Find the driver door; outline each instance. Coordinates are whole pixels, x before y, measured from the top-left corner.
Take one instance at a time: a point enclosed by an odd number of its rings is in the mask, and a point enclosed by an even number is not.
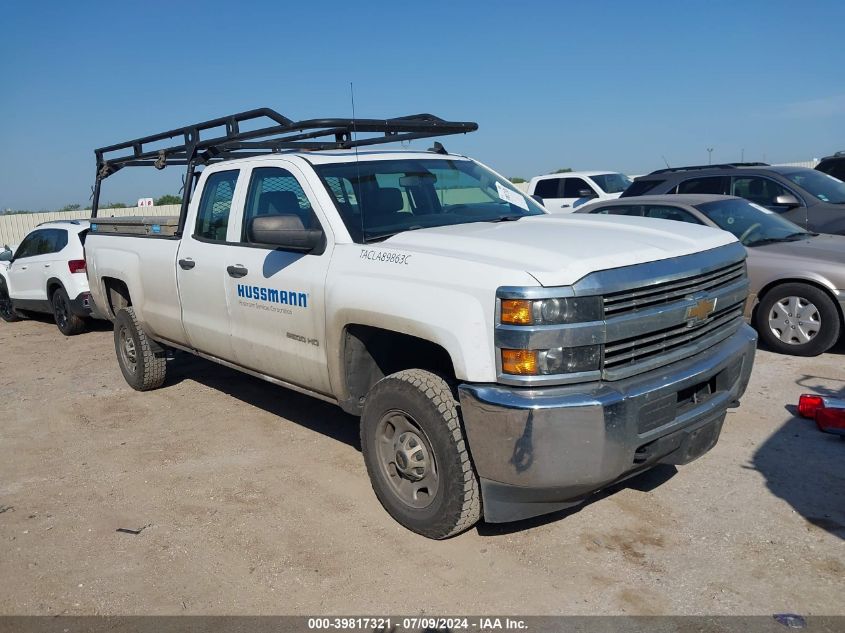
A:
[[[320,253],[305,253],[257,243],[251,240],[249,228],[251,219],[261,216],[283,215],[297,217],[306,229],[320,229],[321,225],[312,205],[315,198],[301,172],[293,164],[286,164],[284,168],[275,163],[273,167],[254,167],[250,174],[245,203],[233,228],[237,237],[227,246],[225,286],[229,304],[232,342],[236,361],[239,365],[278,379],[325,394],[331,394],[327,365],[324,287],[330,260],[330,247]]]
[[[13,300],[31,301],[45,298],[41,288],[43,277],[43,260],[48,257],[49,245],[47,230],[41,229],[32,232],[21,242],[8,269],[9,287],[9,295]]]

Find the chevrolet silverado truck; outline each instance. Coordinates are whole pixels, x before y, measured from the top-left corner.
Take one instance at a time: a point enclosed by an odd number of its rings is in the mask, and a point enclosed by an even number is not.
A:
[[[361,449],[374,492],[387,512],[409,529],[436,540],[459,533],[481,520],[504,523],[577,505],[595,491],[661,463],[684,464],[704,454],[717,442],[728,408],[737,406],[751,374],[757,335],[742,319],[748,289],[744,249],[731,234],[705,227],[632,217],[553,216],[495,172],[466,156],[447,153],[439,142],[427,151],[379,148],[379,144],[474,131],[477,125],[421,115],[391,119],[322,119],[295,121],[263,108],[98,149],[93,216],[103,179],[127,166],[187,166],[182,213],[174,218],[92,218],[85,251],[91,291],[98,308],[113,319],[116,357],[128,384],[139,391],[164,385],[171,350],[182,350],[337,405],[360,418]],[[272,125],[255,127],[259,118],[269,118]]]

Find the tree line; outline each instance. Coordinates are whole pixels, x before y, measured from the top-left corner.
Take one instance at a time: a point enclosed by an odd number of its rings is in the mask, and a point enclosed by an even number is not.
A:
[[[181,196],[172,194],[167,194],[153,200],[156,206],[177,204],[181,204],[182,200]],[[84,207],[80,204],[74,203],[63,205],[62,208],[51,210],[57,212],[71,212],[91,209],[90,205]],[[52,211],[48,209],[33,210],[19,209],[15,210],[11,209],[0,210],[0,214],[7,215],[30,213],[47,212]],[[102,203],[98,206],[103,209],[126,208],[133,206],[122,202],[109,202]]]

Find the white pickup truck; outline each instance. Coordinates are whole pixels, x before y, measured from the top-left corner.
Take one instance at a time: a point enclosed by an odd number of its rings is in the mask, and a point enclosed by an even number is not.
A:
[[[718,439],[727,409],[738,405],[752,369],[756,336],[742,318],[747,289],[744,248],[728,233],[692,225],[637,218],[550,215],[501,176],[466,156],[447,154],[440,144],[425,152],[365,148],[376,143],[470,131],[475,124],[452,124],[428,115],[398,119],[294,121],[262,109],[97,150],[97,197],[102,179],[124,166],[187,164],[190,177],[180,218],[93,219],[85,250],[91,291],[98,308],[114,320],[117,361],[129,385],[143,391],[165,384],[167,349],[183,350],[338,405],[360,418],[362,452],[374,490],[385,509],[402,525],[431,538],[448,538],[482,519],[498,523],[543,514],[580,503],[591,493],[661,463],[684,464],[708,451]],[[237,124],[258,114],[274,118],[261,141]],[[182,134],[185,143],[155,152],[144,145]],[[199,133],[213,124],[226,126],[225,135],[203,142]],[[354,132],[384,132],[383,136],[357,138]],[[335,141],[316,142],[319,133],[334,135]]]

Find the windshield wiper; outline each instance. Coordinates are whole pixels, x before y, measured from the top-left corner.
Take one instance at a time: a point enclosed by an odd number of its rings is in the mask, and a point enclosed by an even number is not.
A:
[[[486,220],[481,220],[481,221],[494,223],[510,221],[516,221],[521,219],[527,216],[521,215],[504,215]]]
[[[776,237],[765,238],[744,244],[749,247],[750,247],[773,243],[788,242],[797,241],[811,236],[818,235],[808,232],[797,232],[781,237],[774,238]]]

